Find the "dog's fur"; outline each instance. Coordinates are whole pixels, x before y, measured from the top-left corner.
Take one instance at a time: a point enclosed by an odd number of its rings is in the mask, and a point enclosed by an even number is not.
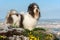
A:
[[[39,20],[40,16],[40,11],[39,6],[35,3],[33,3],[28,6],[27,14],[19,14],[14,10],[10,10],[9,14],[8,14],[6,19],[6,23],[12,25],[10,24],[15,24],[20,27],[31,30],[34,28],[35,28],[36,25],[38,20]]]

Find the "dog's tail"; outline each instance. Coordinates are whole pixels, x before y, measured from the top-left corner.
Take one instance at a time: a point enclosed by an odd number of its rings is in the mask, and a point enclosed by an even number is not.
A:
[[[10,10],[9,10],[6,17],[10,16],[8,15],[16,14],[18,12],[16,10],[12,9]]]
[[[17,11],[13,9],[9,10],[11,11],[8,11],[9,14],[13,14],[17,13]]]

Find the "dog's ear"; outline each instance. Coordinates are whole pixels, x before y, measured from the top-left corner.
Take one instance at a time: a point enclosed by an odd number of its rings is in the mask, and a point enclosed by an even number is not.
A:
[[[30,12],[33,11],[33,4],[32,3],[28,6],[28,10],[26,11]]]

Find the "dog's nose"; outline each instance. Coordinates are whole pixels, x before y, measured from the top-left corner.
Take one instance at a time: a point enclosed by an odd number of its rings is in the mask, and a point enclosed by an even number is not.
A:
[[[36,12],[38,12],[38,9],[36,9]]]

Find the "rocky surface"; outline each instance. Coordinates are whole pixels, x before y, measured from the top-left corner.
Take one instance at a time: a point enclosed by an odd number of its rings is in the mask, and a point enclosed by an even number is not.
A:
[[[28,37],[24,36],[23,37],[23,33],[24,29],[20,28],[13,28],[9,26],[6,24],[0,23],[0,40],[28,40]]]
[[[56,39],[58,38],[53,34],[52,34],[49,32],[41,28],[38,28],[34,29],[31,31],[20,28],[14,28],[10,26],[9,26],[6,24],[2,24],[4,23],[0,24],[0,40],[30,40],[30,38],[33,39],[31,40],[38,40],[38,39],[36,39],[37,36],[38,37],[40,37],[39,40],[59,40],[60,39]],[[34,39],[31,38],[35,38]]]

